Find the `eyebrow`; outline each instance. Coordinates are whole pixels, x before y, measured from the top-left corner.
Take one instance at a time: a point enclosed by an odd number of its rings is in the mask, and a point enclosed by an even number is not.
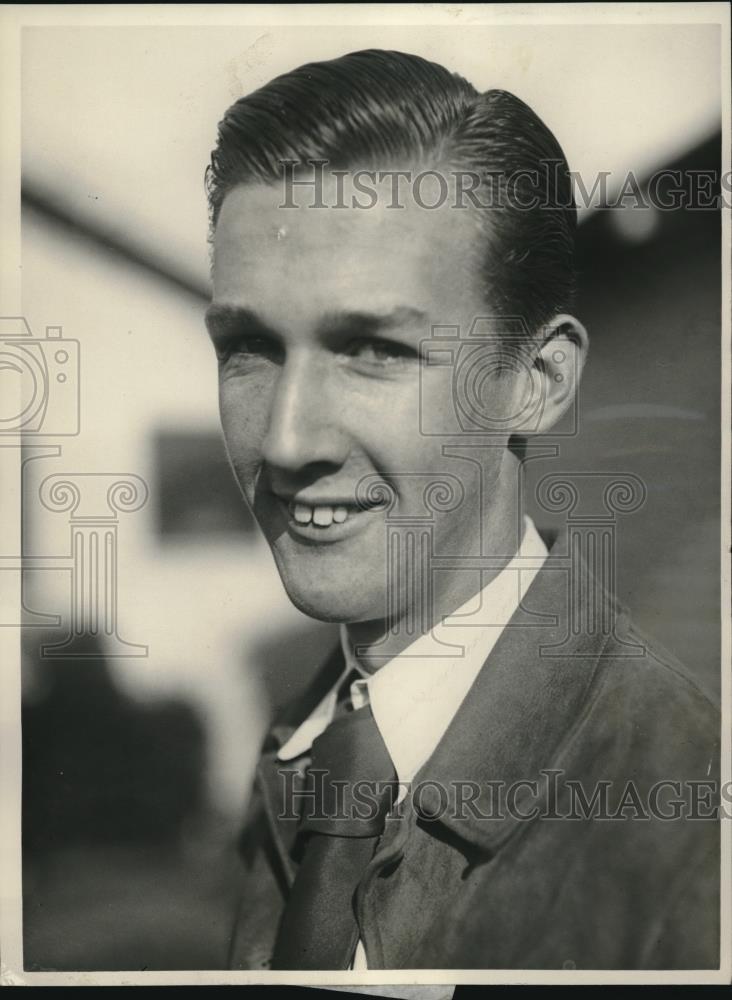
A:
[[[219,304],[212,304],[205,312],[205,322],[208,332],[213,338],[231,335],[243,327],[257,335],[276,336],[276,331],[262,320],[254,310],[242,307]]]
[[[379,313],[360,310],[337,310],[326,313],[318,325],[319,332],[326,335],[351,335],[357,333],[374,336],[407,325],[424,324],[427,319],[427,314],[418,309],[408,306],[398,306],[391,310]],[[213,338],[231,335],[244,326],[248,332],[264,336],[277,337],[277,331],[268,324],[253,310],[244,307],[221,304],[212,304],[206,311],[205,320],[208,331]]]

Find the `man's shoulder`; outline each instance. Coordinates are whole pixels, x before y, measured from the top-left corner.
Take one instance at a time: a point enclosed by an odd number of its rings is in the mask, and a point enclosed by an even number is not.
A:
[[[657,778],[668,777],[715,776],[719,765],[720,709],[695,677],[692,669],[684,665],[658,642],[645,635],[623,608],[617,619],[615,629],[602,646],[582,726],[583,736],[595,745],[612,746],[617,763]]]
[[[600,660],[607,671],[609,689],[614,685],[627,688],[645,705],[650,702],[662,709],[662,723],[667,729],[672,713],[681,711],[688,724],[698,722],[705,724],[719,720],[719,707],[695,676],[692,665],[684,664],[657,640],[645,634],[626,610],[621,609],[615,633],[609,637],[601,652]]]
[[[557,617],[556,635],[549,629],[549,640],[528,639],[524,650],[537,652],[541,660],[549,650],[549,663],[557,664],[556,685],[563,693],[568,736],[563,742],[563,749],[573,743],[587,761],[599,758],[625,772],[670,777],[672,772],[711,773],[719,767],[720,715],[719,707],[700,682],[693,663],[683,664],[657,640],[646,635],[618,595],[607,587],[606,573],[598,573],[601,563],[574,558],[567,580],[567,561],[573,548],[565,531],[555,539],[547,538],[549,557],[528,595],[530,610]]]

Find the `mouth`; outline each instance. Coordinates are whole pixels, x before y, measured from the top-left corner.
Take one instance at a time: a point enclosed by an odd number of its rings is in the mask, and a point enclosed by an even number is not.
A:
[[[284,498],[275,494],[277,501],[286,513],[290,531],[309,540],[334,541],[364,527],[373,516],[387,509],[389,504],[382,500],[367,505],[345,500],[333,500],[313,502]]]

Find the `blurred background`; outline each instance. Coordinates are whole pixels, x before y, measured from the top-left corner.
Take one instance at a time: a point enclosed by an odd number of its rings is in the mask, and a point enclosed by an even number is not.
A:
[[[57,390],[73,388],[63,406],[78,407],[78,428],[53,399],[25,447],[23,796],[25,965],[30,970],[222,969],[237,893],[236,836],[246,805],[257,749],[271,710],[304,685],[334,640],[333,629],[305,618],[291,607],[228,471],[217,420],[216,365],[202,322],[208,294],[207,213],[202,179],[220,116],[232,101],[299,63],[371,47],[404,49],[441,62],[483,89],[499,86],[524,98],[553,129],[589,190],[598,171],[608,171],[611,195],[631,169],[639,180],[664,167],[720,170],[720,30],[709,25],[556,27],[397,28],[31,28],[23,36],[23,313]],[[635,472],[649,488],[644,508],[621,522],[616,588],[642,627],[684,662],[714,699],[719,686],[720,217],[717,211],[626,209],[580,212],[581,317],[591,334],[591,352],[582,387],[579,436],[562,443],[561,468]],[[79,622],[74,643],[63,645],[90,575],[105,580],[101,621]],[[109,485],[125,479],[136,499],[109,505]],[[70,480],[80,496],[76,508],[51,486]]]

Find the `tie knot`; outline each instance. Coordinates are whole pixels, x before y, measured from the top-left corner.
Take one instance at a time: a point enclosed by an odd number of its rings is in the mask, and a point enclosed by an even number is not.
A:
[[[365,706],[337,717],[313,743],[308,779],[312,795],[309,800],[312,808],[305,807],[301,830],[345,837],[371,837],[382,833],[385,818],[396,798],[398,787],[395,768],[374,719],[370,706]]]

